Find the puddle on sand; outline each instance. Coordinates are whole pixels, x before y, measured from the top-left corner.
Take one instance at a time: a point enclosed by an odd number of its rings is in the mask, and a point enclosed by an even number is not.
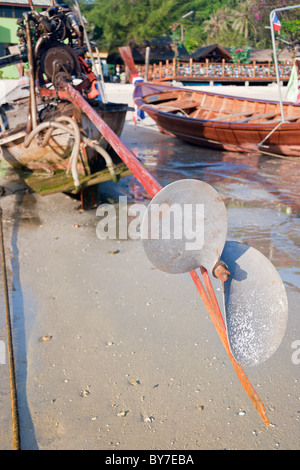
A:
[[[157,180],[164,186],[174,181],[184,178],[193,178],[202,180],[212,185],[220,194],[223,198],[228,212],[228,238],[235,239],[253,246],[267,256],[276,267],[287,287],[300,291],[300,256],[299,252],[300,238],[300,160],[287,160],[254,154],[245,154],[230,152],[224,152],[197,147],[173,138],[160,138],[156,132],[152,142],[133,144],[130,148],[145,165]],[[133,177],[129,177],[118,183],[118,191],[139,202],[146,196],[145,192]]]
[[[31,228],[41,224],[39,217],[35,212],[36,199],[34,194],[18,192],[14,205],[14,209],[10,221],[11,222],[9,231],[4,229],[5,249],[6,269],[7,280],[9,292],[9,307],[11,320],[13,331],[13,342],[16,368],[18,392],[18,405],[20,410],[22,410],[22,432],[21,436],[23,448],[36,448],[33,426],[28,406],[26,393],[27,373],[27,354],[29,337],[33,327],[36,316],[36,306],[33,292],[28,287],[24,290],[21,282],[20,273],[20,261],[19,242],[18,238],[19,232],[19,228]],[[5,393],[9,396],[9,384],[2,382],[8,372],[8,365],[4,364],[5,369],[0,369],[0,381],[5,389]],[[1,268],[0,273],[0,303],[1,311],[4,312],[4,296],[3,273]],[[3,317],[0,321],[0,339],[4,338],[7,351],[6,330],[6,323]],[[9,415],[9,407],[7,407],[7,415]],[[26,446],[29,441],[31,446]]]

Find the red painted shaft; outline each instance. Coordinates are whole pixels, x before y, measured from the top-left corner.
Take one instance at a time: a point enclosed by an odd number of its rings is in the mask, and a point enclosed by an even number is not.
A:
[[[87,102],[77,90],[75,90],[71,84],[64,82],[63,86],[73,100],[83,111],[90,119],[97,128],[142,185],[152,198],[162,189],[162,187],[129,149],[122,142],[97,113]],[[208,292],[207,294],[195,270],[190,272],[192,278],[210,315],[221,340],[238,376],[239,379],[245,390],[267,427],[270,425],[264,406],[262,402],[250,383],[241,367],[236,361],[231,353],[225,326],[207,271],[203,268],[201,269]]]
[[[112,130],[97,113],[74,87],[69,83],[64,82],[62,85],[69,94],[73,102],[77,103],[82,110],[89,118],[116,152],[123,161],[149,194],[153,198],[162,188],[162,187],[131,151],[124,144]]]

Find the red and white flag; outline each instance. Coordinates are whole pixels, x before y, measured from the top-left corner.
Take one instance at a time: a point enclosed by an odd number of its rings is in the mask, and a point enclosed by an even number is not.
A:
[[[274,12],[273,21],[272,20],[274,31],[280,31],[281,27],[281,24],[276,13],[277,12]]]

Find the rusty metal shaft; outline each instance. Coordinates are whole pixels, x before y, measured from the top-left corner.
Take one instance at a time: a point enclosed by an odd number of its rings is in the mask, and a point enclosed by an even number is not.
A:
[[[109,127],[91,106],[87,102],[77,90],[68,82],[62,82],[61,87],[65,89],[69,95],[71,101],[77,104],[93,123],[142,185],[152,198],[162,189],[162,187],[131,151],[125,145]],[[204,288],[196,271],[190,272],[192,278],[217,331],[218,334],[233,365],[239,379],[248,396],[254,405],[266,426],[270,426],[265,410],[264,405],[248,380],[242,368],[233,357],[231,353],[224,322],[207,272],[204,267],[200,267],[207,292]],[[230,274],[223,264],[216,267],[214,275],[222,281],[226,280]]]
[[[162,187],[151,174],[130,150],[125,145],[112,130],[82,96],[79,91],[75,90],[71,84],[67,82],[62,82],[61,85],[69,94],[73,102],[75,102],[90,119],[96,127],[102,134],[119,156],[140,182],[146,191],[153,197],[162,189]]]

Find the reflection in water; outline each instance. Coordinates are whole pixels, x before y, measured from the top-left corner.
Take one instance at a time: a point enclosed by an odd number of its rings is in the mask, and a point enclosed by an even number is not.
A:
[[[132,151],[141,159],[155,177],[163,186],[181,178],[194,178],[202,180],[212,185],[222,195],[228,211],[228,238],[239,240],[252,246],[264,253],[278,269],[287,287],[295,288],[300,290],[300,258],[299,254],[300,228],[300,161],[268,157],[257,154],[243,154],[232,152],[224,152],[197,147],[180,141],[171,137],[160,139],[156,133],[157,138],[150,146],[141,142],[131,147]],[[139,201],[146,196],[145,192],[132,177],[129,184],[123,183],[123,192]]]

